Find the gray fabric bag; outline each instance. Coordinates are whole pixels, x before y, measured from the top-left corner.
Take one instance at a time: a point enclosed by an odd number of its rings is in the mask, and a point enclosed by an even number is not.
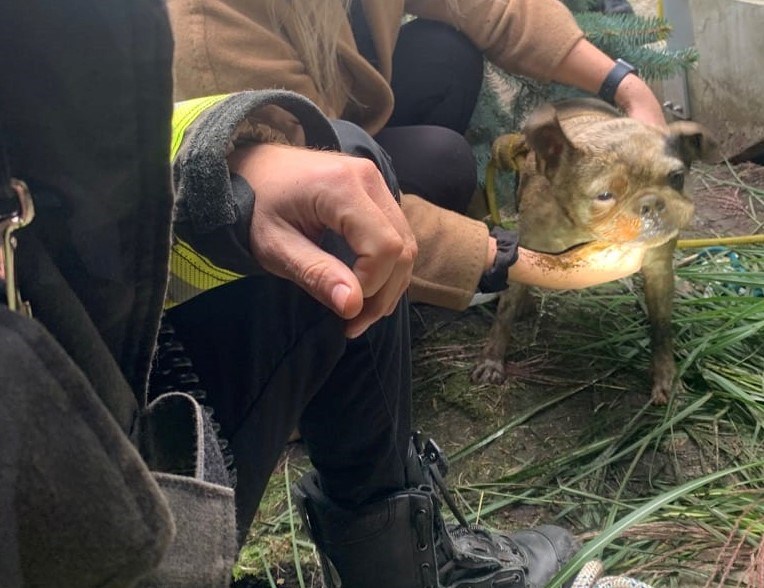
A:
[[[228,484],[228,474],[214,429],[207,414],[191,395],[176,392],[164,394],[151,403],[140,417],[136,431],[136,443],[162,492],[169,503],[175,524],[176,534],[159,568],[140,582],[137,586],[163,588],[200,586],[213,588],[228,586],[236,554],[234,493]]]
[[[202,408],[191,396],[170,392],[154,401],[137,419],[133,445],[104,407],[81,372],[40,324],[0,306],[0,373],[2,377],[0,412],[0,561],[3,587],[123,587],[127,586],[208,588],[228,586],[236,552],[233,490],[224,484],[226,471],[216,437]]]

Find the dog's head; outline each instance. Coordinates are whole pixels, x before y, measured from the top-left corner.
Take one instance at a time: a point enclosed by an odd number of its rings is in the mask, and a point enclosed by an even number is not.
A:
[[[708,132],[700,124],[683,121],[670,124],[667,131],[621,115],[603,102],[592,100],[573,100],[555,104],[547,104],[536,110],[528,120],[523,130],[528,146],[534,151],[537,171],[545,176],[550,185],[552,197],[556,198],[572,223],[590,233],[593,240],[615,243],[635,242],[648,247],[658,246],[674,238],[693,216],[693,205],[685,185],[691,161],[711,157],[715,146]]]

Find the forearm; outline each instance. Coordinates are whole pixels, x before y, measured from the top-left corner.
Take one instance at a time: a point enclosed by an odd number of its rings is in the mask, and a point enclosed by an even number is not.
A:
[[[596,95],[606,77],[614,65],[614,60],[585,39],[580,39],[553,72],[552,79],[559,83],[575,87],[592,94]],[[615,103],[628,115],[656,126],[665,126],[665,121],[661,107],[657,99],[645,82],[636,75],[627,75],[618,86],[615,96]]]

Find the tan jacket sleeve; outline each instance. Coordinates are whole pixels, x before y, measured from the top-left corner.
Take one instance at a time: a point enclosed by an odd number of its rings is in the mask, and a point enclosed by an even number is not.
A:
[[[545,82],[550,81],[552,72],[583,35],[569,10],[559,0],[457,0],[455,9],[447,6],[446,0],[407,0],[406,9],[415,15],[451,24],[464,33],[494,63],[509,73],[523,75]]]
[[[488,226],[484,223],[436,206],[415,195],[403,194],[401,200],[402,209],[415,235],[419,251],[409,292],[411,302],[422,302],[456,310],[466,309],[475,292],[484,268],[488,245]]]

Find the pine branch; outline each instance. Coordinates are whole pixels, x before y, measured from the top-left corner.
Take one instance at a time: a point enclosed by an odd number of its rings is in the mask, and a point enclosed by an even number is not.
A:
[[[639,70],[640,77],[647,80],[656,80],[669,78],[683,70],[689,69],[698,59],[698,51],[693,47],[680,50],[657,49],[648,47],[633,47],[621,53],[624,59],[635,65]]]
[[[634,46],[644,45],[667,39],[671,31],[671,27],[664,19],[657,17],[645,17],[629,14],[606,15],[594,12],[575,13],[576,20],[591,42],[599,47],[603,44],[611,43],[616,39]]]

